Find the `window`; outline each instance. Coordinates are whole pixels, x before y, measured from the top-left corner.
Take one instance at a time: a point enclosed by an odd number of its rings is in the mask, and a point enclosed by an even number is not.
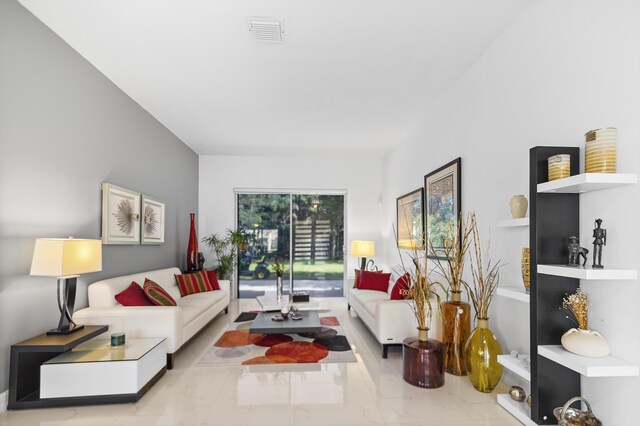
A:
[[[338,194],[237,192],[237,211],[238,229],[246,231],[252,236],[250,243],[239,253],[238,272],[238,297],[247,298],[275,292],[275,277],[274,263],[277,258],[285,265],[284,284],[287,295],[292,284],[294,291],[304,291],[315,297],[343,296],[345,266],[344,261],[344,226],[345,194]]]

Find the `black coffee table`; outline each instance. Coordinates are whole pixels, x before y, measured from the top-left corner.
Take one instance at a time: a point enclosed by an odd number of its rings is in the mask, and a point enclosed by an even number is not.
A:
[[[272,321],[272,316],[280,314],[275,312],[259,312],[249,329],[249,333],[268,334],[290,334],[310,332],[310,333],[319,332],[322,328],[320,321],[319,316],[317,311],[299,311],[304,317],[300,320],[287,319],[283,321]]]

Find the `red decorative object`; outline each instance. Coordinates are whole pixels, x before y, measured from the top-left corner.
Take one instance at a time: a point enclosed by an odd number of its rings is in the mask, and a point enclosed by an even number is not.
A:
[[[143,290],[136,282],[132,282],[129,287],[116,295],[115,294],[115,298],[117,302],[124,306],[154,306],[154,304],[148,299]]]
[[[208,278],[213,290],[220,290],[220,288],[216,272],[214,269],[212,269],[206,271]]]
[[[366,271],[362,271],[360,275],[360,279],[358,285],[358,289],[365,289],[386,292],[388,291],[391,273],[385,273]]]
[[[403,300],[407,298],[403,292],[403,290],[409,290],[410,285],[411,281],[410,273],[405,273],[403,276],[399,277],[392,289],[390,296],[390,300]]]
[[[445,375],[445,345],[441,342],[434,339],[420,340],[417,338],[408,338],[403,341],[403,378],[406,382],[418,387],[429,388],[437,388],[444,385]]]
[[[187,271],[193,271],[198,270],[199,265],[198,260],[198,242],[196,234],[195,225],[195,213],[190,213],[190,233],[187,251]]]
[[[200,270],[192,273],[188,273],[177,275],[175,275],[176,281],[180,291],[181,296],[184,296],[197,293],[204,292],[215,291],[211,283],[210,283],[208,274],[204,271]]]

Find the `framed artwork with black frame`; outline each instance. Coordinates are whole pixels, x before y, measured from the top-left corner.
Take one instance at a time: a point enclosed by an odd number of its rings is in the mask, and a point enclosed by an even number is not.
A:
[[[440,254],[447,244],[452,243],[446,239],[448,232],[449,224],[453,222],[455,230],[461,210],[461,157],[454,160],[426,175],[424,179],[425,203],[425,233],[428,245],[432,245],[434,250],[428,250],[428,258],[444,258]],[[455,244],[460,244],[460,235],[457,235]]]
[[[424,249],[424,217],[423,213],[424,195],[424,188],[418,189],[403,195],[397,198],[397,214],[396,239],[398,248],[405,249]]]

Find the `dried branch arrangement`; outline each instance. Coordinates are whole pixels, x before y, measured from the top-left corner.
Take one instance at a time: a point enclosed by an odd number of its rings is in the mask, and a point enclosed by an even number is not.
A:
[[[575,293],[568,296],[563,299],[563,307],[571,316],[566,316],[577,324],[579,329],[586,330],[588,329],[588,306],[589,302],[588,295],[583,292],[582,288],[578,288]]]
[[[488,246],[485,254],[487,263],[483,260],[482,249],[475,213],[470,213],[471,233],[473,241],[473,255],[470,254],[471,268],[473,280],[473,286],[470,292],[470,296],[478,319],[488,319],[489,308],[496,288],[498,287],[499,277],[499,270],[502,265],[500,260],[493,262],[489,256],[490,245]]]
[[[427,241],[428,249],[434,263],[435,272],[447,283],[442,285],[446,288],[448,297],[452,293],[461,293],[463,286],[469,294],[469,289],[468,284],[464,281],[463,276],[466,256],[471,243],[472,228],[471,223],[471,215],[468,215],[466,222],[460,214],[457,223],[449,222],[447,230],[447,235],[444,250],[435,248],[432,241]]]
[[[437,300],[437,304],[436,309],[440,304],[440,295],[435,291],[437,287],[442,288],[440,283],[429,281],[428,263],[425,249],[420,249],[416,246],[412,246],[409,256],[413,265],[407,266],[398,248],[402,271],[395,271],[400,275],[409,274],[410,278],[410,288],[400,292],[404,297],[410,300],[410,306],[417,321],[418,329],[423,330],[428,330],[434,309],[430,297],[435,296]]]

